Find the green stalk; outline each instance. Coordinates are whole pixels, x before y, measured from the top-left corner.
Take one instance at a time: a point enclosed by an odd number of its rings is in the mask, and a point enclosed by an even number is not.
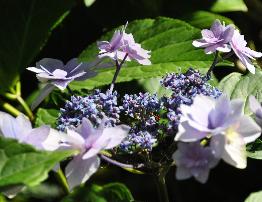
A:
[[[15,116],[18,116],[21,112],[14,107],[10,104],[1,100],[0,101],[0,106],[6,111]]]
[[[56,176],[59,182],[62,186],[63,189],[66,194],[69,194],[70,193],[69,186],[67,182],[66,178],[61,168],[60,167],[56,174]]]
[[[169,199],[166,185],[165,180],[165,175],[160,174],[155,176],[154,177],[154,181],[157,188],[157,190],[159,202],[169,202]]]
[[[21,105],[25,111],[27,115],[31,121],[34,120],[34,116],[30,108],[24,100],[19,94],[17,97],[17,100]]]

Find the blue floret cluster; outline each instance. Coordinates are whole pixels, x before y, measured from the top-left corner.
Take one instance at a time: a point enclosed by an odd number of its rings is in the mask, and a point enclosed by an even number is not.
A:
[[[80,125],[83,117],[87,118],[97,127],[100,123],[105,115],[108,119],[105,126],[111,127],[121,123],[128,124],[131,128],[128,137],[120,144],[119,149],[124,152],[131,153],[142,151],[150,152],[160,141],[159,137],[164,135],[162,134],[175,136],[180,120],[181,113],[180,108],[181,104],[191,105],[195,96],[199,94],[217,98],[221,95],[221,91],[207,83],[208,78],[192,68],[190,68],[187,72],[178,74],[172,73],[167,74],[161,81],[162,86],[171,90],[173,95],[169,96],[165,96],[158,98],[157,94],[144,93],[125,95],[118,102],[118,94],[115,90],[112,94],[109,90],[103,93],[99,90],[95,90],[93,94],[85,97],[77,96],[72,96],[70,101],[67,101],[64,107],[60,109],[60,115],[58,119],[58,129],[64,131],[68,128],[75,128]]]

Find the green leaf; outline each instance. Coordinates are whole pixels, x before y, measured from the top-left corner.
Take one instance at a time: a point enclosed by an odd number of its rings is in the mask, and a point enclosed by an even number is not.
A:
[[[244,112],[250,116],[251,112],[249,108],[249,97],[250,95],[254,95],[261,103],[262,99],[262,81],[261,83],[262,77],[262,71],[258,69],[256,69],[256,74],[248,73],[247,75],[243,75],[239,73],[232,73],[225,77],[220,83],[218,87],[225,93],[229,96],[230,99],[241,98],[244,102]]]
[[[255,140],[256,141],[247,145],[247,156],[254,159],[262,160],[262,140],[258,138],[259,139]]]
[[[1,16],[0,20],[1,28],[0,37],[0,91],[4,91],[14,84],[18,78],[20,72],[28,66],[40,51],[49,36],[51,31],[60,23],[68,13],[69,9],[73,6],[75,0],[66,0],[68,1],[60,0],[26,0],[22,1],[8,0],[0,1],[0,10]]]
[[[85,5],[88,7],[89,7],[97,0],[84,0]]]
[[[216,19],[218,19],[222,22],[224,22],[227,24],[234,24],[234,22],[230,19],[226,17],[220,15],[205,11],[197,11],[187,16],[183,19],[185,20],[193,26],[194,26],[201,29],[208,28],[210,28],[213,23]]]
[[[125,202],[134,201],[133,197],[131,193],[125,185],[120,183],[112,183],[102,186],[96,185],[92,185],[89,189],[85,187],[78,188],[77,190],[70,195],[66,197],[61,201],[63,202],[73,202],[77,201],[86,202]]]
[[[48,125],[49,125],[54,128],[56,125],[57,117],[58,119],[59,110],[53,109],[47,109],[39,108],[36,114],[36,117],[35,126],[38,127],[45,124]]]
[[[59,162],[69,156],[73,155],[76,152],[72,151],[68,151],[48,152],[35,150],[34,148],[29,145],[23,144],[18,143],[16,140],[0,137],[0,187],[2,188],[8,186],[22,184],[22,185],[33,186],[38,184],[44,180],[48,177],[48,172]]]
[[[262,191],[258,191],[258,192],[251,193],[245,201],[246,202],[261,202],[262,200]]]
[[[211,9],[211,11],[216,12],[227,12],[238,11],[242,11],[247,12],[248,10],[248,9],[244,1],[242,0],[216,0],[212,6]]]
[[[162,17],[160,17],[154,20],[150,19],[138,20],[134,21],[128,25],[127,33],[132,33],[136,41],[142,44],[142,47],[152,51],[151,56],[152,65],[148,66],[142,66],[134,62],[128,62],[126,66],[122,68],[116,82],[132,81],[130,80],[157,77],[162,76],[168,72],[174,72],[185,71],[190,67],[195,67],[203,72],[207,71],[213,60],[213,55],[206,55],[202,49],[197,49],[193,47],[192,42],[195,39],[200,37],[200,30],[182,21],[174,19]],[[70,87],[77,90],[82,89],[93,89],[93,88],[111,83],[116,68],[107,68],[109,69],[104,69],[95,77],[83,82],[73,82]],[[97,55],[98,51],[96,43],[94,43],[84,50],[79,57],[80,60],[85,61],[90,61]],[[112,36],[114,29],[110,32],[105,34],[100,40],[109,40]]]

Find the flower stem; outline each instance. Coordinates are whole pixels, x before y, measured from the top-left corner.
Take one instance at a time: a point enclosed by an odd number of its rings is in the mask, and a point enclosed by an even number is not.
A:
[[[143,164],[139,164],[138,166],[134,166],[130,164],[127,164],[121,163],[108,157],[104,155],[100,154],[100,157],[104,160],[110,163],[123,168],[139,168],[143,166]]]
[[[159,174],[154,177],[154,181],[157,188],[158,198],[159,198],[159,202],[169,202],[169,199],[166,185],[165,180],[165,175]]]
[[[111,83],[110,90],[111,94],[113,91],[113,90],[115,83],[116,80],[122,66],[126,59],[128,55],[128,53],[126,53],[123,59],[120,64],[119,64],[117,60],[116,61],[116,71],[114,75],[113,79]]]
[[[0,101],[0,106],[5,110],[11,114],[15,116],[18,116],[21,112],[14,107],[10,104],[1,100]]]
[[[70,192],[68,184],[65,176],[61,168],[60,167],[56,173],[56,176],[59,182],[62,186],[63,189],[66,194],[69,194]]]
[[[206,75],[208,81],[209,79],[210,81],[211,75],[211,74],[214,68],[218,62],[218,51],[215,52],[215,57],[213,62],[208,71]]]
[[[34,116],[30,108],[24,100],[19,94],[17,97],[17,100],[21,105],[24,109],[27,115],[31,121],[34,120]]]

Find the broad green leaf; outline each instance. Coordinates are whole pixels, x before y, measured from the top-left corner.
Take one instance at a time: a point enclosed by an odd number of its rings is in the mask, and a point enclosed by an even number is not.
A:
[[[216,12],[227,12],[238,11],[242,11],[247,12],[248,10],[247,6],[246,5],[243,0],[216,0],[212,6],[211,9],[211,11]]]
[[[66,0],[68,1],[60,0],[26,0],[22,1],[16,0],[2,0],[0,3],[0,11],[1,15],[0,22],[1,26],[0,39],[0,91],[6,90],[18,80],[19,73],[29,65],[39,52],[43,46],[51,32],[63,19],[74,4],[74,0]]]
[[[182,21],[174,19],[162,17],[155,19],[136,20],[128,25],[127,33],[132,33],[136,41],[142,44],[142,47],[153,52],[151,57],[152,65],[148,66],[142,66],[137,63],[133,62],[126,63],[127,65],[121,69],[121,71],[116,82],[132,81],[130,80],[157,77],[162,76],[168,72],[186,71],[189,67],[193,67],[202,71],[203,72],[207,71],[207,69],[211,64],[213,59],[213,55],[206,55],[202,49],[197,49],[193,47],[192,42],[195,39],[200,37],[200,30]],[[109,84],[112,80],[116,68],[107,68],[109,69],[104,69],[95,77],[83,82],[74,82],[69,86],[73,89],[92,89],[96,87]],[[90,61],[97,55],[98,51],[96,43],[94,43],[84,50],[79,57],[80,60],[85,61]],[[114,29],[110,32],[105,34],[100,40],[109,40],[112,36]]]
[[[53,109],[47,109],[39,108],[36,114],[36,119],[35,123],[36,127],[38,127],[45,124],[48,125],[49,125],[54,128],[56,125],[57,117],[58,119],[59,110]]]
[[[39,151],[35,150],[32,146],[18,143],[16,140],[0,137],[0,187],[2,188],[8,186],[20,184],[29,186],[33,186],[38,184],[44,180],[48,177],[48,172],[59,162],[69,156],[73,155],[75,151],[63,151],[53,152]]]
[[[254,159],[262,160],[262,140],[258,138],[256,141],[247,145],[247,156]]]
[[[256,69],[256,73],[254,74],[248,73],[247,75],[243,75],[239,73],[232,73],[230,74],[221,81],[218,87],[232,99],[239,98],[243,100],[245,104],[244,107],[244,112],[249,115],[251,114],[249,107],[249,97],[250,95],[254,95],[261,103],[262,99],[262,71],[258,69]]]
[[[262,191],[258,191],[258,192],[251,193],[245,201],[246,202],[261,202],[262,200]]]
[[[197,11],[184,18],[187,22],[193,26],[194,26],[201,29],[208,28],[210,28],[213,22],[217,19],[218,19],[222,22],[224,22],[227,24],[234,24],[234,22],[230,19],[221,15],[220,15],[205,11]]]
[[[111,183],[103,186],[95,185],[93,185],[89,188],[83,187],[79,188],[74,192],[70,195],[66,197],[61,201],[63,202],[73,202],[77,201],[86,202],[127,202],[132,201],[134,200],[132,195],[128,189],[124,184],[118,183]]]

